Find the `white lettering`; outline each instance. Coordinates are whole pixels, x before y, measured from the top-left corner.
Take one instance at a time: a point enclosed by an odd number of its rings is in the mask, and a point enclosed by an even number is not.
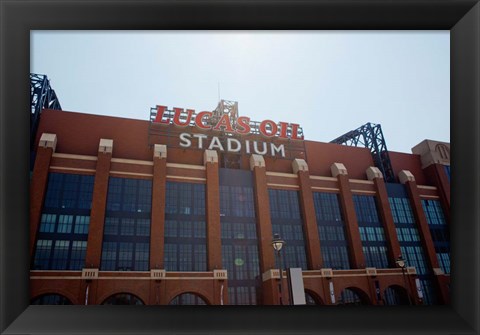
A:
[[[241,142],[239,140],[232,138],[228,138],[227,141],[227,151],[232,152],[239,152],[241,149]],[[234,143],[236,144],[236,148],[232,148],[232,143]]]
[[[245,141],[246,149],[246,153],[249,154],[250,154],[250,141],[248,140]]]
[[[207,137],[207,135],[201,134],[193,134],[193,137],[198,138],[198,148],[202,149],[203,147],[203,139],[206,139]]]
[[[262,142],[263,146],[263,150],[260,152],[258,148],[258,142],[256,141],[254,141],[254,150],[257,154],[261,155],[265,155],[267,152],[267,146],[265,142]]]
[[[185,147],[190,147],[191,145],[191,139],[190,141],[191,135],[187,133],[181,133],[180,136],[180,146]]]
[[[276,152],[280,153],[282,157],[285,157],[285,151],[284,146],[283,144],[277,147],[274,143],[271,143],[271,155],[274,157]]]
[[[208,148],[208,150],[220,149],[218,150],[223,151],[224,151],[224,149],[219,139],[217,139],[219,138],[214,136],[213,138],[212,136],[212,140]]]
[[[240,153],[243,150],[247,154],[251,154],[251,152],[261,155],[269,154],[272,156],[280,155],[281,157],[285,157],[285,148],[284,144],[280,144],[252,141],[253,143],[249,140],[241,141],[235,138],[227,138],[226,143],[222,143],[219,137],[213,136],[207,149],[210,150],[218,150],[224,152]],[[210,136],[203,134],[198,134],[181,133],[179,139],[179,145],[184,148],[192,147],[192,139],[194,138],[198,140],[196,144],[198,149],[204,149],[204,145]],[[251,146],[253,146],[253,151],[251,147]]]

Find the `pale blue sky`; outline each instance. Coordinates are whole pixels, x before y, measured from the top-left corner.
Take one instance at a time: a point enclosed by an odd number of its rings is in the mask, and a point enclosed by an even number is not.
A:
[[[215,109],[219,97],[226,100],[239,101],[239,114],[260,121],[266,119],[296,123],[303,127],[305,139],[327,142],[368,122],[381,123],[389,151],[411,152],[411,148],[426,138],[450,142],[450,31],[222,31],[133,31],[32,31],[31,36],[31,73],[47,74],[64,110],[148,120],[151,106],[161,105],[194,109],[198,112]]]

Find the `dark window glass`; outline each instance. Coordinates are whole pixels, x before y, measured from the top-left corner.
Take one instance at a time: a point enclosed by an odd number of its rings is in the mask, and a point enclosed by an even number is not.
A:
[[[152,184],[151,180],[120,178],[110,177],[109,182],[107,201],[107,209],[105,218],[101,264],[100,269],[106,271],[149,271],[150,229],[150,221]]]
[[[170,301],[169,305],[206,305],[206,303],[200,296],[190,293],[185,293],[175,297],[175,298]]]
[[[406,191],[403,185],[397,184],[387,184],[387,188],[389,193],[389,202],[396,229],[397,235],[401,249],[402,256],[406,261],[406,267],[416,267],[417,275],[421,283],[424,298],[423,301],[426,304],[432,304],[436,299],[433,292],[429,287],[433,272],[429,269],[423,246],[421,242],[416,220]]]
[[[110,176],[107,199],[107,211],[134,212],[140,213],[145,212],[150,213],[151,209],[151,192],[152,184],[151,180],[135,179],[111,177]]]
[[[55,231],[55,226],[57,215],[55,214],[42,214],[41,219],[39,230],[39,232],[52,233]]]
[[[70,262],[70,270],[75,270],[82,269],[84,262],[86,254],[87,241],[73,241],[72,244]]]
[[[251,173],[229,169],[221,169],[226,178],[221,178],[220,192],[220,196],[222,259],[223,268],[227,270],[229,280],[228,291],[230,304],[239,305],[253,305],[257,304],[256,294],[257,290],[257,282],[259,274],[258,247],[253,192],[253,187],[251,184]],[[243,184],[239,185],[240,180]]]
[[[348,250],[348,243],[345,236],[345,223],[343,219],[339,203],[338,194],[332,193],[326,193],[314,192],[313,195],[319,236],[324,267],[336,269],[350,269]]]
[[[166,189],[165,238],[164,262],[166,271],[207,271],[206,258],[206,236],[205,213],[205,184],[199,184],[172,182],[167,182]]]
[[[50,173],[45,197],[44,208],[46,209],[50,208],[55,209],[90,209],[92,200],[94,176],[58,173]]]
[[[88,216],[83,216],[77,215],[75,221],[75,226],[74,233],[77,234],[83,234],[88,235],[90,221],[90,217]]]
[[[77,270],[81,270],[84,266],[85,254],[90,218],[90,212],[93,190],[94,176],[57,173],[50,173],[48,181],[44,204],[40,221],[33,265],[33,269]]]
[[[33,305],[71,305],[72,303],[69,299],[61,295],[55,294],[46,294],[32,300],[31,303]]]
[[[354,290],[349,288],[345,288],[341,293],[340,298],[337,304],[348,305],[361,305],[365,304],[358,293]]]
[[[445,165],[444,167],[445,171],[446,174],[449,182],[451,181],[451,171],[450,166]]]
[[[53,252],[53,256],[51,262],[51,268],[55,270],[56,269],[60,270],[65,268],[66,270],[69,257],[70,241],[60,240],[56,240],[54,246]]]
[[[353,195],[353,199],[359,228],[360,236],[362,241],[363,251],[367,267],[384,268],[388,267],[387,247],[384,230],[383,226],[379,218],[375,196]]]
[[[441,268],[444,273],[450,273],[450,239],[448,226],[445,219],[442,207],[439,200],[424,200],[422,202],[423,209],[429,226],[429,228],[433,241],[438,260]]]
[[[106,299],[102,304],[103,305],[144,305],[144,303],[136,296],[132,294],[125,293],[121,293],[112,296]]]
[[[306,270],[307,266],[306,254],[303,230],[303,222],[300,213],[299,200],[297,191],[269,189],[269,194],[272,228],[272,233],[280,235],[282,239],[287,242],[281,253],[283,260],[283,264],[284,268],[293,267],[297,267]]]
[[[395,286],[389,286],[384,292],[384,300],[386,305],[408,305],[409,301],[406,290],[403,288]]]
[[[36,245],[36,251],[34,261],[34,269],[45,270],[51,269],[49,265],[51,258],[52,244],[52,240],[42,240],[38,239]]]

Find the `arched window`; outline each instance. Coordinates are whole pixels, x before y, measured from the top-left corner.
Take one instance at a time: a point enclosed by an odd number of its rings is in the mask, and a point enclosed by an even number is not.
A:
[[[307,305],[322,305],[322,302],[313,294],[307,291],[305,291],[305,301]]]
[[[367,305],[369,304],[368,299],[365,294],[364,292],[359,289],[353,288],[350,287],[343,290],[341,294],[340,298],[338,302],[339,304],[350,305]]]
[[[177,296],[170,301],[169,305],[207,305],[206,301],[204,300],[199,296],[195,294],[191,293],[184,293]]]
[[[384,292],[384,300],[386,305],[408,305],[409,303],[407,292],[404,288],[396,285],[392,286],[389,286]]]
[[[46,294],[41,296],[37,297],[31,301],[32,306],[33,305],[72,305],[72,303],[69,299],[62,295],[56,294]]]
[[[110,296],[101,304],[104,305],[144,305],[143,301],[135,295],[127,293],[121,293]]]

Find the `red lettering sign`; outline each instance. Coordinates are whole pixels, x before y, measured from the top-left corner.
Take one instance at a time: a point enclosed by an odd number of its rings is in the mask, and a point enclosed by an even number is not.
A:
[[[214,126],[211,122],[213,113],[209,111],[203,111],[197,114],[191,109],[187,109],[185,113],[184,108],[173,108],[173,119],[171,116],[171,112],[167,110],[167,106],[156,106],[156,114],[153,122],[168,125],[172,124],[179,127],[194,126],[202,130],[209,130],[222,131],[244,135],[252,133],[258,133],[265,137],[270,138],[277,136],[281,139],[303,140],[304,136],[299,134],[301,128],[298,124],[282,122],[277,123],[272,120],[265,120],[259,123],[251,123],[251,119],[245,116],[241,116],[236,119],[235,127],[233,127],[229,114],[223,114]]]
[[[212,115],[212,112],[207,111],[203,111],[196,115],[195,120],[195,124],[197,128],[204,129],[210,129],[213,127],[210,125],[206,125],[203,123],[203,119],[206,118],[206,119],[210,119]]]

